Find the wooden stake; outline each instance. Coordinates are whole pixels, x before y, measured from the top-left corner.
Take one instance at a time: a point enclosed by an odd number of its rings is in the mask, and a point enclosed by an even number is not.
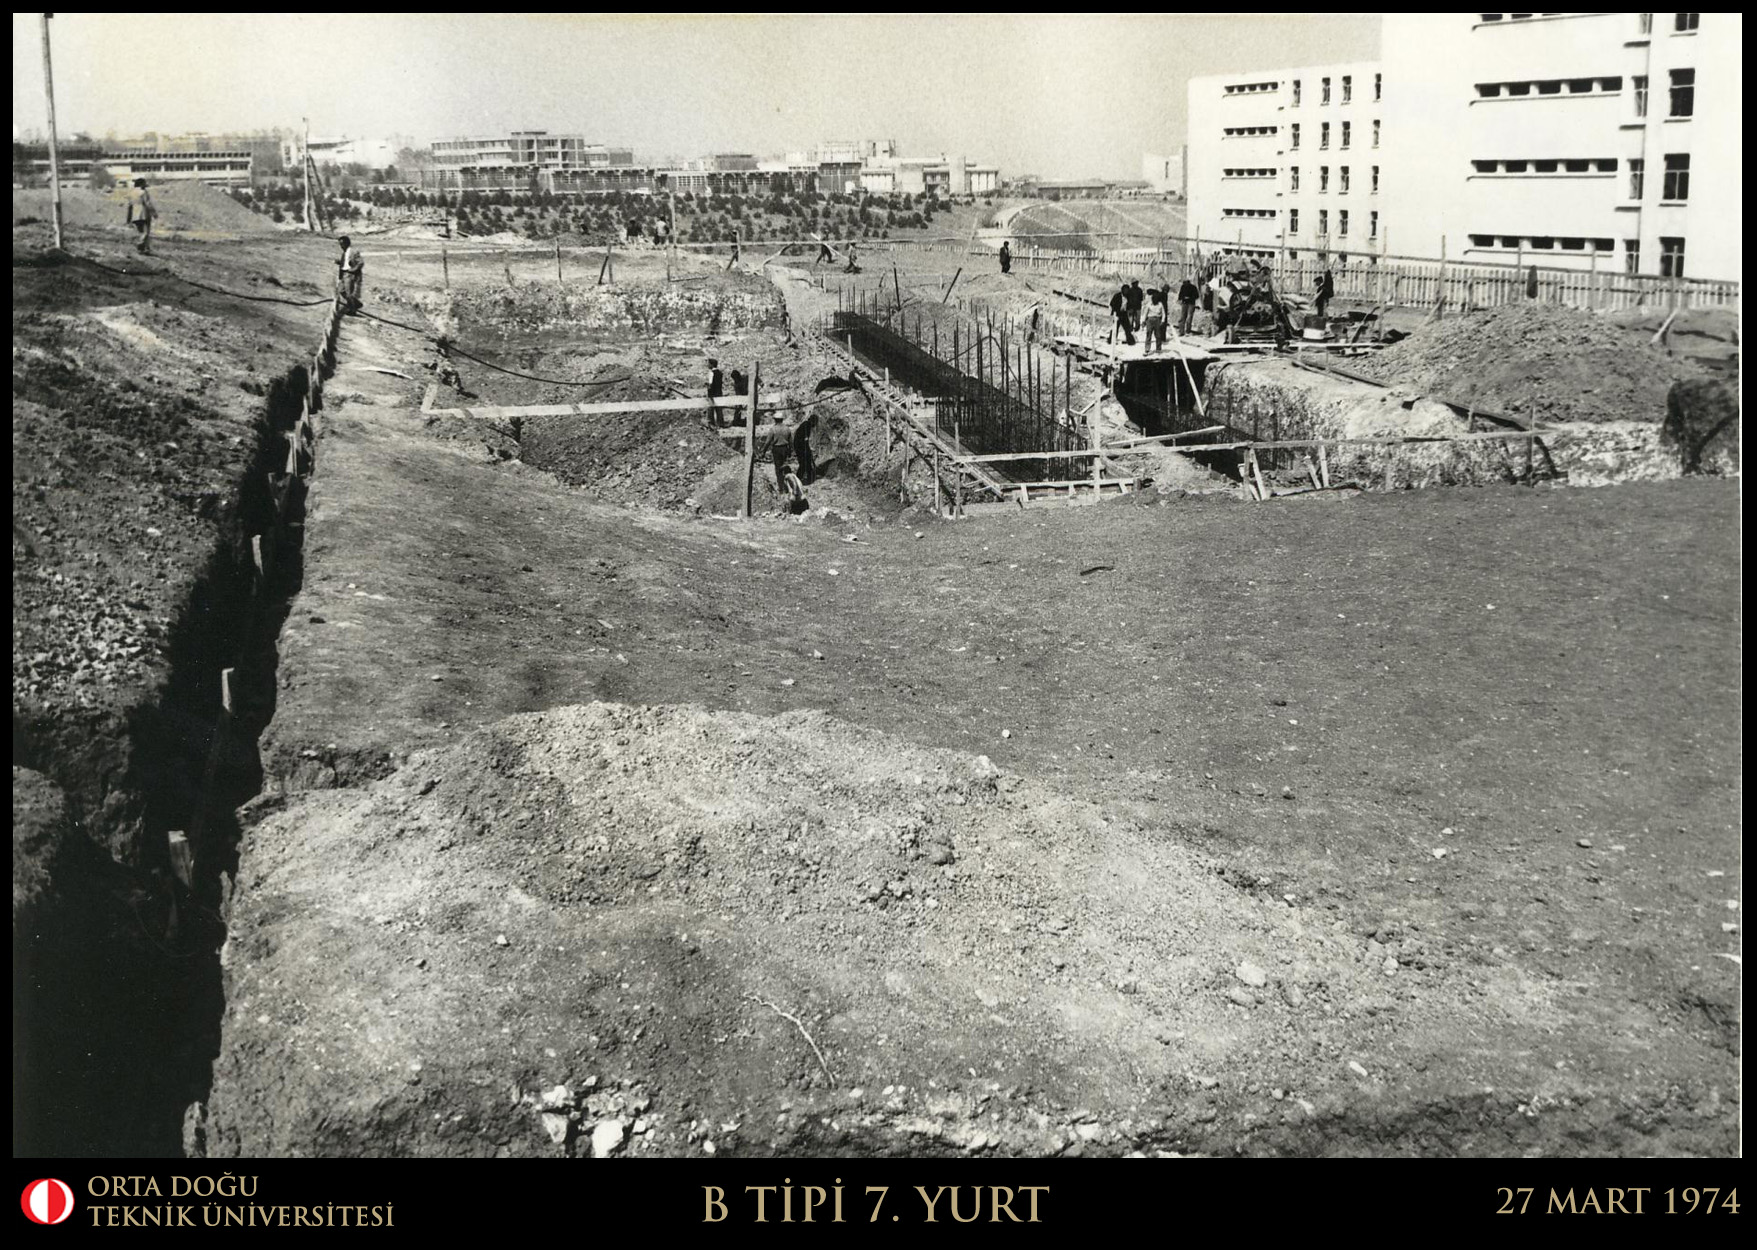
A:
[[[442,241],[441,253],[442,255],[442,267],[444,279],[444,287],[449,292],[449,262],[447,245]]]
[[[1258,500],[1262,501],[1268,499],[1268,493],[1261,474],[1256,451],[1254,447],[1249,452],[1251,469],[1254,477]]]
[[[558,240],[555,246],[555,257],[557,272],[558,287],[563,285],[563,276],[561,254],[561,247]]]
[[[1317,449],[1322,485],[1327,488],[1330,486],[1330,473],[1325,449],[1321,444]]]
[[[740,518],[749,519],[752,515],[752,499],[755,459],[755,431],[758,395],[760,384],[760,363],[753,362],[746,413],[746,429],[744,453],[744,486]]]

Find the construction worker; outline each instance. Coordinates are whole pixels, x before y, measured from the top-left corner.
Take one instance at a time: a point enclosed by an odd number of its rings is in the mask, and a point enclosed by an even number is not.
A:
[[[156,209],[144,178],[136,178],[129,198],[126,221],[134,226],[139,236],[135,247],[142,254],[149,254],[153,220],[156,216]]]
[[[853,273],[860,272],[859,268],[856,262],[856,248],[854,243],[850,242],[847,252],[847,262],[844,272]]]
[[[803,418],[796,425],[793,436],[793,448],[798,465],[798,475],[802,485],[810,485],[815,477],[815,464],[810,445],[810,438],[815,429],[816,412],[812,409],[807,409]]]
[[[350,237],[344,235],[337,239],[342,252],[338,261],[338,290],[342,298],[344,311],[351,313],[359,311],[364,262],[360,251],[352,246]]]
[[[735,237],[732,241],[730,258],[728,266],[728,272],[736,267],[740,258],[740,248],[739,243]]]
[[[708,370],[707,387],[707,397],[710,402],[722,398],[724,387],[724,378],[716,358],[708,358],[707,363]],[[720,425],[717,408],[710,406],[707,419],[707,425],[710,430],[717,430]]]
[[[814,264],[834,261],[834,255],[828,244],[820,239],[820,247],[819,252]]]
[[[1003,241],[999,253],[1000,269],[1003,274],[1010,273],[1012,254],[1008,243]]]
[[[1180,313],[1177,331],[1180,335],[1186,335],[1190,333],[1199,292],[1193,279],[1186,275],[1182,280],[1178,293]]]
[[[1144,293],[1137,278],[1128,285],[1126,299],[1130,321],[1131,330],[1139,330],[1141,326]]]
[[[1130,323],[1127,303],[1128,299],[1128,286],[1126,281],[1112,297],[1109,306],[1115,325],[1109,340],[1114,343],[1116,339],[1116,330],[1120,329],[1127,345],[1134,345],[1135,341]]]
[[[1318,317],[1324,317],[1328,303],[1334,298],[1335,289],[1333,275],[1330,270],[1326,269],[1318,284],[1315,294],[1315,307]]]
[[[1146,352],[1151,353],[1156,352],[1155,339],[1159,348],[1163,347],[1166,340],[1167,308],[1168,288],[1154,287],[1147,292],[1148,301],[1144,320],[1146,344]]]

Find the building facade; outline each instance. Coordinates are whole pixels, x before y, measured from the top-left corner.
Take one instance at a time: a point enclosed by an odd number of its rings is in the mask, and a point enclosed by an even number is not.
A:
[[[1189,88],[1189,140],[1186,151],[1189,230],[1248,254],[1269,255],[1278,247],[1340,251],[1378,251],[1386,222],[1384,148],[1387,86],[1378,62],[1354,62],[1190,79]]]
[[[1190,231],[1248,253],[1267,254],[1277,248],[1601,269],[1660,276],[1735,279],[1741,276],[1741,16],[1737,14],[1478,14],[1394,15],[1383,20],[1385,56],[1379,61],[1194,78],[1189,82],[1188,211]]]
[[[1185,192],[1186,184],[1185,167],[1187,148],[1180,147],[1176,153],[1168,156],[1145,154],[1142,159],[1142,176],[1151,192],[1155,194],[1182,196]]]
[[[100,162],[117,181],[128,182],[144,176],[150,183],[192,181],[221,185],[249,185],[252,179],[253,155],[249,150],[190,152],[128,150],[104,153]]]
[[[1395,251],[1448,256],[1470,261],[1512,261],[1663,276],[1733,279],[1741,277],[1742,16],[1736,13],[1401,15],[1385,18],[1385,74],[1396,86],[1396,110],[1423,125],[1398,126],[1386,140],[1397,174]]]

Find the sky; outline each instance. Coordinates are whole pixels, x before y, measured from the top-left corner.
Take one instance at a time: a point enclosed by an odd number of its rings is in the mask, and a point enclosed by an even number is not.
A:
[[[422,140],[514,129],[583,133],[592,141],[632,146],[643,162],[732,150],[767,155],[808,149],[825,140],[896,139],[904,155],[953,155],[1047,178],[1139,177],[1143,153],[1169,154],[1184,142],[1187,79],[1195,75],[1378,58],[1380,20],[1374,16],[977,16],[233,15],[67,14],[50,21],[59,133],[218,132],[310,124],[313,135]],[[13,135],[46,127],[40,14],[13,15]]]

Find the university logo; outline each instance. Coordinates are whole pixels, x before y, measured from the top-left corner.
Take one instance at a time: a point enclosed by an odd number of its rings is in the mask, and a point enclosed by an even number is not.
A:
[[[24,1188],[21,1200],[21,1206],[26,1216],[32,1221],[39,1224],[57,1224],[68,1219],[74,1208],[74,1193],[66,1183],[53,1179],[41,1179],[32,1182]]]

